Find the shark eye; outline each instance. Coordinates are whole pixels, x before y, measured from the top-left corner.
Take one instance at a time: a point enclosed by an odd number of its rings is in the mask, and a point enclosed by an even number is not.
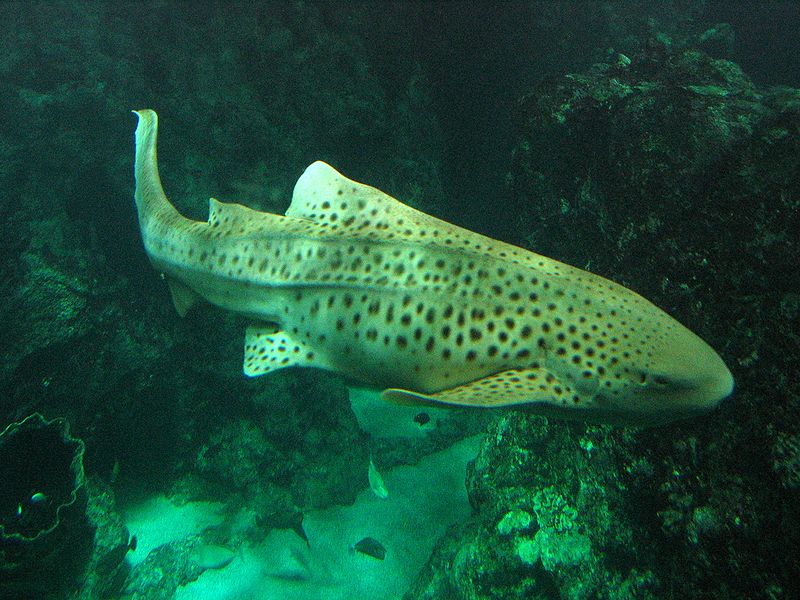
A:
[[[656,388],[659,389],[669,388],[675,391],[692,389],[695,385],[691,380],[683,379],[670,375],[665,375],[661,373],[654,373],[649,376],[650,383]]]
[[[642,386],[652,386],[658,388],[664,388],[675,383],[668,377],[659,373],[655,374],[642,371],[639,376],[639,381]]]

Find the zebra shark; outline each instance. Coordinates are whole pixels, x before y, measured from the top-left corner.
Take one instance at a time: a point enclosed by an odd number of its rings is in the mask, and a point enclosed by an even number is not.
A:
[[[144,248],[154,268],[167,280],[176,309],[181,316],[200,300],[251,318],[245,334],[243,372],[249,377],[293,366],[324,368],[381,389],[384,399],[399,403],[491,407],[528,404],[533,411],[600,421],[645,424],[662,423],[710,410],[732,393],[735,381],[722,359],[705,341],[635,292],[600,276],[459,227],[419,211],[370,186],[350,180],[323,162],[312,163],[298,180],[285,216],[268,213],[211,198],[207,223],[184,218],[166,198],[159,176],[156,150],[158,119],[154,110],[139,110],[135,139],[135,198]]]

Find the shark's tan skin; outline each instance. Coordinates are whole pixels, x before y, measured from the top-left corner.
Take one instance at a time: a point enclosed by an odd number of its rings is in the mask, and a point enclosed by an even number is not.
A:
[[[658,423],[708,410],[732,392],[733,378],[720,357],[701,339],[635,292],[598,276],[508,244],[459,228],[409,207],[374,188],[349,180],[321,161],[310,165],[297,183],[285,217],[211,200],[208,223],[182,217],[165,197],[158,174],[156,155],[157,115],[152,110],[140,110],[136,138],[136,200],[144,246],[153,265],[169,282],[176,308],[182,315],[199,299],[253,318],[245,339],[244,372],[251,377],[289,366],[311,366],[332,370],[384,389],[384,397],[394,401],[476,406],[531,405],[547,413],[557,412],[603,420]]]

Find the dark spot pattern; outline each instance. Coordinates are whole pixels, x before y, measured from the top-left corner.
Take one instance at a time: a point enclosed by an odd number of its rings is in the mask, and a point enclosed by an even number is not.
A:
[[[248,223],[234,207],[212,202],[208,223],[190,224],[196,242],[189,244],[179,238],[158,240],[158,254],[238,282],[242,286],[281,290],[264,302],[267,316],[281,315],[282,327],[310,346],[296,345],[288,349],[291,356],[351,357],[351,363],[418,372],[419,380],[432,388],[472,381],[476,377],[516,370],[527,375],[520,380],[544,385],[555,400],[574,403],[582,399],[573,382],[580,381],[579,390],[604,389],[608,395],[622,394],[627,380],[646,385],[655,351],[676,325],[641,298],[616,284],[557,262],[411,213],[360,184],[347,185],[310,199],[293,214],[302,218],[285,221],[274,217],[282,235],[269,235],[270,221]],[[547,383],[531,366],[545,361],[557,374],[558,383]],[[491,382],[498,390],[521,383],[507,378]],[[293,359],[280,356],[271,366],[293,364]],[[345,359],[337,368],[348,370]]]

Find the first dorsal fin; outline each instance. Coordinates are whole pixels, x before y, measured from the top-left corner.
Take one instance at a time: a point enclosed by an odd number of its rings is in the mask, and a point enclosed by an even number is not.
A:
[[[291,204],[286,212],[287,216],[307,219],[338,235],[388,241],[406,241],[424,246],[434,245],[464,252],[472,252],[506,259],[523,258],[530,253],[519,248],[467,230],[419,211],[401,202],[376,188],[348,179],[326,163],[319,161],[309,166],[296,183]]]
[[[414,209],[389,195],[371,186],[348,179],[329,165],[321,161],[317,161],[308,167],[295,185],[291,203],[285,215],[311,220],[321,226],[344,235],[356,235],[376,239],[402,239],[407,238],[411,241],[422,242],[468,235],[478,235]]]
[[[349,179],[328,164],[318,160],[308,167],[295,185],[291,203],[286,211],[286,216],[307,219],[328,230],[343,236],[351,236],[382,240],[407,240],[425,244],[450,239],[451,244],[458,238],[473,236],[483,237],[414,209],[374,187]]]

